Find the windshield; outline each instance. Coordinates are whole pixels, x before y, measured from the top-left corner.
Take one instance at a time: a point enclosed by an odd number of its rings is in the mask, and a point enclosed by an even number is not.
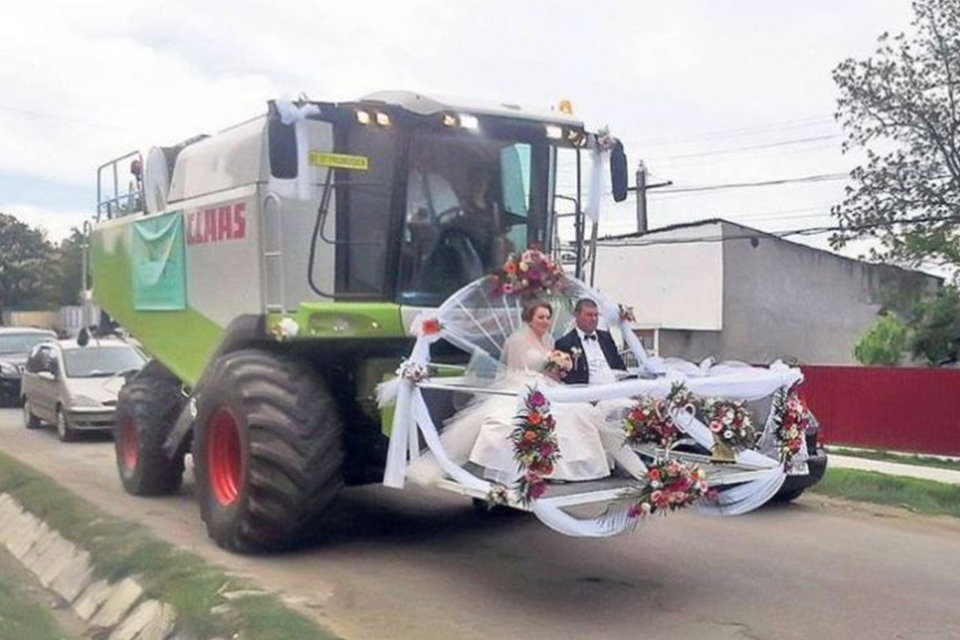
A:
[[[542,245],[548,157],[543,143],[494,138],[471,133],[458,135],[442,132],[418,132],[413,136],[406,182],[406,197],[399,280],[401,302],[416,305],[434,305],[464,285],[490,272],[503,263],[510,254],[522,251],[532,243]]]
[[[145,364],[145,359],[135,348],[128,346],[100,346],[90,345],[84,348],[64,349],[63,354],[63,361],[66,376],[73,378],[106,377],[133,370],[138,370]]]
[[[51,340],[54,336],[50,334],[38,334],[31,333],[27,334],[6,334],[0,337],[0,355],[5,355],[27,353],[35,346],[43,342]]]

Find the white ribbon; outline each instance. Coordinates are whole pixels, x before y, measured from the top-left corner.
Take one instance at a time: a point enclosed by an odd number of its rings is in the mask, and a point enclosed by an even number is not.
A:
[[[595,224],[599,223],[601,199],[604,187],[603,182],[603,167],[609,165],[609,158],[610,154],[608,150],[602,150],[595,148],[591,150],[591,165],[586,203],[583,210],[585,215]]]
[[[312,104],[305,104],[299,107],[290,101],[276,101],[275,104],[282,123],[294,126],[297,148],[297,191],[299,200],[309,200],[314,198],[313,188],[316,181],[311,179],[313,171],[309,163],[309,143],[306,128],[306,121],[311,116],[320,115],[319,106]]]

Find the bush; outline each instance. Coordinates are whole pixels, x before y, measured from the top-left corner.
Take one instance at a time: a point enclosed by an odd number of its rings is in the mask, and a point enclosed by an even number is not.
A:
[[[915,357],[924,359],[931,365],[941,365],[958,361],[960,354],[960,291],[954,286],[946,286],[939,290],[935,297],[919,302],[915,310],[915,317],[911,324],[914,335],[911,348]]]
[[[854,348],[854,356],[861,364],[895,366],[901,364],[904,356],[910,345],[910,330],[899,318],[892,314],[887,313],[881,315],[876,322],[863,336]]]

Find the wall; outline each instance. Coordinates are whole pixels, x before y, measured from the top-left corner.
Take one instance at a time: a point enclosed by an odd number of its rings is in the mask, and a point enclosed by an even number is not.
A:
[[[822,439],[827,443],[956,456],[960,453],[960,369],[869,367],[803,366],[805,380],[801,388],[801,393],[820,422]]]
[[[720,223],[710,225],[675,229],[638,238],[604,242],[598,249],[596,287],[609,298],[634,307],[637,317],[637,328],[661,328],[708,331],[719,331],[724,326],[723,291],[724,284],[722,242],[700,243],[637,245],[652,240],[671,240],[720,234]]]
[[[940,278],[892,267],[865,263],[787,241],[729,223],[724,223],[724,238],[756,237],[755,244],[750,238],[724,240],[724,327],[720,348],[722,357],[762,363],[783,357],[796,359],[803,363],[832,364],[854,364],[853,347],[863,333],[876,319],[877,311],[893,289],[916,294],[924,290],[933,291],[940,285]]]
[[[33,327],[47,329],[53,329],[57,328],[60,318],[59,312],[55,311],[4,311],[2,317],[4,326]]]

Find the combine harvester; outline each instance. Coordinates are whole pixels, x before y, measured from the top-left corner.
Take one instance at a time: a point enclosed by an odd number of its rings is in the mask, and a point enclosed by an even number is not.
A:
[[[571,535],[610,536],[646,515],[693,504],[715,513],[742,513],[776,497],[790,500],[821,478],[826,459],[816,447],[816,425],[794,392],[803,375],[790,367],[698,366],[650,359],[631,330],[628,315],[577,279],[596,247],[584,241],[591,219],[594,239],[603,171],[609,169],[615,200],[627,198],[626,158],[619,142],[604,132],[595,135],[565,111],[533,111],[513,105],[443,101],[414,93],[387,92],[349,103],[270,102],[265,114],[209,137],[117,158],[98,171],[98,217],[91,233],[90,262],[96,302],[154,357],[120,393],[115,434],[118,470],[125,490],[138,495],[169,494],[181,487],[185,454],[193,452],[198,500],[209,534],[220,545],[236,551],[288,547],[319,526],[342,486],[380,481],[402,488],[408,464],[426,444],[442,469],[435,486],[479,499],[533,511],[550,526]],[[496,393],[503,340],[519,322],[520,302],[531,295],[550,299],[555,307],[554,328],[562,333],[575,298],[589,296],[599,303],[608,326],[619,330],[636,366],[611,385],[555,386],[516,392],[519,423],[570,401],[613,407],[602,419],[623,424],[625,442],[638,465],[599,481],[561,484],[545,481],[541,460],[522,458],[523,483],[493,484],[468,465],[455,465],[445,456],[438,426],[472,398]],[[550,261],[560,249],[558,202],[567,203],[578,236],[574,277],[565,277]],[[503,292],[504,266],[524,261],[555,273],[556,277]],[[558,163],[569,159],[578,188],[570,194],[558,193]],[[754,427],[728,439],[716,420],[750,421]]]

